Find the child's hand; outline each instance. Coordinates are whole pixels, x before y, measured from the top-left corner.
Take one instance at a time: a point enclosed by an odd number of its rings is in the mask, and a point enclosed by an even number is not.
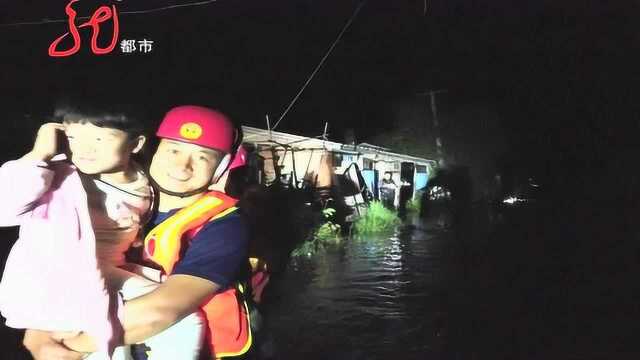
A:
[[[23,344],[36,360],[66,359],[67,360],[79,360],[85,356],[81,353],[72,351],[67,348],[58,341],[52,338],[50,332],[27,329],[23,340]]]
[[[48,161],[61,152],[59,141],[59,132],[62,131],[64,136],[65,128],[63,124],[57,123],[45,123],[39,128],[35,142],[32,150],[23,157],[40,161]]]
[[[51,334],[51,338],[59,342],[61,342],[64,340],[72,338],[78,336],[82,332],[78,331],[74,331],[72,332],[52,332]]]

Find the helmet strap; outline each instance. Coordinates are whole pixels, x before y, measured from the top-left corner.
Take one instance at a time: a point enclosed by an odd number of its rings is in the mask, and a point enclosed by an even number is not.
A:
[[[218,181],[228,168],[231,163],[233,159],[233,155],[231,154],[225,154],[218,165],[210,181],[210,183],[217,183]]]
[[[164,188],[157,183],[149,173],[149,179],[151,184],[161,192],[171,196],[174,196],[182,198],[189,197],[201,193],[206,192],[211,184],[217,183],[222,176],[229,167],[239,147],[242,143],[243,137],[242,127],[238,125],[235,129],[235,137],[231,152],[224,155],[224,156],[206,185],[200,188],[186,192],[175,192]]]
[[[206,185],[200,188],[193,190],[185,192],[175,192],[167,189],[158,184],[149,173],[149,179],[153,186],[162,192],[168,195],[183,198],[189,197],[197,194],[206,192],[211,184],[217,182],[227,169],[230,164],[232,160],[232,156],[229,154],[225,154],[225,155],[209,180]]]

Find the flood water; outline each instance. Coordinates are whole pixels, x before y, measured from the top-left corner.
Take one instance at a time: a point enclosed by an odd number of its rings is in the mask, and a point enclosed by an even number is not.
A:
[[[638,256],[623,251],[621,246],[601,247],[599,260],[589,253],[599,242],[597,228],[606,234],[606,226],[599,228],[587,222],[601,220],[598,216],[585,219],[546,202],[503,209],[489,220],[486,207],[477,206],[451,228],[443,231],[435,222],[411,218],[402,230],[390,235],[348,239],[341,245],[315,257],[296,261],[274,285],[267,313],[277,359],[577,359],[637,358],[640,351],[631,339],[632,330],[639,327],[625,317],[639,309],[630,295],[628,281],[634,278],[629,274],[618,276],[618,280],[605,280],[613,270],[621,274]],[[610,289],[623,287],[625,296],[600,289],[604,285]]]
[[[272,293],[279,298],[274,301],[268,314],[280,359],[298,359],[303,357],[349,359],[364,359],[393,357],[399,354],[412,358],[420,358],[440,351],[439,319],[442,318],[443,304],[447,286],[447,272],[444,268],[451,239],[449,232],[428,230],[420,221],[415,221],[416,229],[400,231],[389,235],[346,239],[343,244],[309,259],[295,259]]]

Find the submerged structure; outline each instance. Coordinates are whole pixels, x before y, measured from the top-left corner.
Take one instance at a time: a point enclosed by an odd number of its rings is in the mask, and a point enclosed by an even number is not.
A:
[[[366,143],[358,144],[346,144],[330,141],[322,137],[308,137],[247,126],[243,126],[244,138],[243,146],[249,151],[249,169],[252,182],[268,186],[276,184],[293,189],[305,189],[314,193],[313,200],[322,203],[331,198],[338,198],[353,210],[353,215],[359,216],[371,199],[381,200],[383,181],[396,188],[392,200],[394,206],[398,206],[402,200],[410,200],[426,188],[430,178],[434,176],[437,162],[433,160],[392,152],[385,148]],[[382,181],[385,177],[391,180]]]

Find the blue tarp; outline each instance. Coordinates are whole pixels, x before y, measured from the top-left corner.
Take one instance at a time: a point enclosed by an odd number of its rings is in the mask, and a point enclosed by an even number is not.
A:
[[[377,199],[378,196],[377,185],[375,179],[376,178],[375,174],[375,170],[362,170],[361,173],[363,177],[368,188],[371,192]]]
[[[428,181],[428,174],[426,173],[416,173],[415,176],[415,183],[414,183],[416,191],[425,189],[427,187]]]

